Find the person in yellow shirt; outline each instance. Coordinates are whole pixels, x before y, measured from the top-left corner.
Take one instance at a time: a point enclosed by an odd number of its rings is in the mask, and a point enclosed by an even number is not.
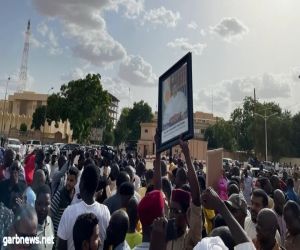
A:
[[[129,217],[129,227],[128,231],[126,235],[126,240],[131,249],[132,249],[136,246],[142,243],[142,236],[141,232],[139,232],[137,228],[139,223],[137,208],[138,206],[138,202],[134,197],[130,199],[127,205],[126,210]]]

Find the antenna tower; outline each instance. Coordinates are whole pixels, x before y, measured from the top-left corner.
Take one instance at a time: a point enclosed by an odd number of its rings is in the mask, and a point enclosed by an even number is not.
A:
[[[25,33],[25,37],[24,46],[22,57],[21,66],[19,74],[20,90],[21,91],[22,91],[26,90],[27,78],[27,73],[28,57],[29,51],[30,33],[31,35],[30,26],[30,20],[28,20],[27,29]]]

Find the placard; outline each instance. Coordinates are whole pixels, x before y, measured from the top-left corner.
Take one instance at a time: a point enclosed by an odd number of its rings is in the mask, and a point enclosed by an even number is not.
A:
[[[178,143],[181,136],[183,140],[187,140],[193,138],[194,134],[193,115],[193,103],[192,80],[192,55],[190,52],[182,58],[159,78],[158,122],[158,128],[160,135],[160,141],[157,148],[157,152],[165,151]]]

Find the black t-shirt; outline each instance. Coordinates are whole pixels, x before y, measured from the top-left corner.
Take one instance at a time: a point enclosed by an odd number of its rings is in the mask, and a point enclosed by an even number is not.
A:
[[[4,205],[9,208],[10,198],[12,193],[13,185],[12,187],[9,178],[8,180],[4,180],[0,182],[0,202],[3,202]],[[15,185],[19,186],[19,189],[24,191],[26,188],[26,183],[22,181],[20,181]]]

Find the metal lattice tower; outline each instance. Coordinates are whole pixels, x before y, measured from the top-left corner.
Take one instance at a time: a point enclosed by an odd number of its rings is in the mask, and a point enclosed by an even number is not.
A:
[[[22,91],[26,90],[27,77],[27,73],[28,57],[29,51],[30,33],[31,35],[30,28],[30,20],[28,20],[27,29],[25,33],[25,39],[23,52],[22,57],[21,65],[19,75],[20,89],[18,90]]]

